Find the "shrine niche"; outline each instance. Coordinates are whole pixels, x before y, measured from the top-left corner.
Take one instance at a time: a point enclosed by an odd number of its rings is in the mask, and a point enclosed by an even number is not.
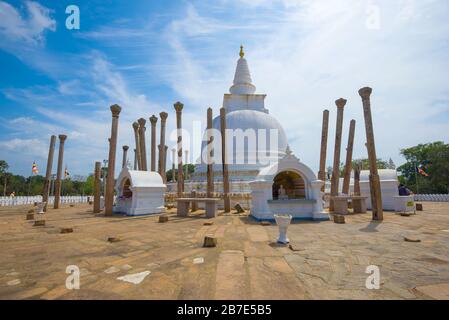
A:
[[[251,201],[251,215],[258,220],[274,220],[274,214],[289,214],[295,219],[328,220],[329,216],[323,209],[322,193],[321,188],[324,182],[317,179],[312,170],[304,164],[287,148],[285,156],[276,163],[261,169],[259,174],[254,181],[250,182],[252,200]]]
[[[273,199],[277,200],[294,199],[305,199],[305,185],[304,180],[301,175],[294,171],[284,171],[277,174],[274,179],[273,186]]]
[[[114,209],[114,213],[121,213],[132,216],[137,215],[143,215],[156,214],[165,212],[164,199],[164,194],[166,186],[163,182],[162,177],[156,172],[128,170],[125,166],[122,170],[116,182],[115,190],[117,194]]]

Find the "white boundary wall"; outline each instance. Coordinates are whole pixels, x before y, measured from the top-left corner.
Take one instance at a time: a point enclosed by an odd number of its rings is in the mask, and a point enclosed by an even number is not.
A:
[[[17,196],[15,197],[0,197],[0,206],[7,206],[28,205],[33,204],[36,202],[42,202],[42,196]],[[88,203],[89,201],[93,201],[93,196],[61,196],[60,201],[61,204],[82,203]],[[50,196],[48,201],[50,205],[54,203],[54,196]]]
[[[8,206],[27,205],[34,204],[34,202],[42,202],[42,196],[29,196],[31,197],[23,196],[17,196],[15,197],[0,197],[0,206]],[[445,202],[449,202],[449,194],[414,194],[414,201]],[[89,201],[93,201],[93,196],[61,196],[61,204],[74,203],[88,203]],[[54,196],[49,196],[49,204],[53,204],[54,200]]]
[[[449,202],[449,194],[415,194],[414,196],[414,200],[417,201],[423,201],[442,202]]]

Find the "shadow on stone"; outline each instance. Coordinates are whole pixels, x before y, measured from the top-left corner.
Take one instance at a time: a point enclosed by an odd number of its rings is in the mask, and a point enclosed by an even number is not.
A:
[[[377,229],[377,227],[381,222],[372,221],[364,228],[359,229],[359,231],[364,232],[372,232],[370,233],[376,232],[380,232]]]

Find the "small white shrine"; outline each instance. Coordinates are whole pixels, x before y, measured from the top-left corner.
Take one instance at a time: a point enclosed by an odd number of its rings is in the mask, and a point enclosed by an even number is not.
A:
[[[162,178],[157,172],[128,170],[125,166],[122,170],[116,182],[115,191],[116,189],[117,195],[116,202],[114,208],[114,213],[122,213],[130,216],[156,214],[165,212],[164,199],[164,195],[166,188]]]
[[[382,198],[382,206],[384,210],[390,211],[394,211],[396,207],[397,197],[399,197],[398,189],[399,183],[396,170],[392,169],[379,169],[378,172],[380,181]],[[360,190],[362,195],[368,197],[366,201],[367,209],[371,210],[371,198],[369,180],[369,170],[362,170],[360,173]]]
[[[329,220],[329,216],[323,209],[322,193],[321,188],[324,182],[318,179],[311,169],[300,161],[287,147],[286,155],[276,163],[261,169],[255,181],[249,183],[251,190],[252,201],[251,202],[251,215],[258,220],[274,220],[274,214],[287,214],[291,215],[293,219],[316,220]]]

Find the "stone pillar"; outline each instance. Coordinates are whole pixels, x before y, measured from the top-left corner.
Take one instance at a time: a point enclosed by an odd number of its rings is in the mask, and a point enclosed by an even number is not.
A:
[[[371,189],[372,217],[373,220],[383,220],[383,214],[382,201],[380,181],[378,173],[377,162],[377,158],[375,148],[375,144],[371,111],[370,98],[371,92],[372,94],[372,89],[368,87],[363,87],[358,92],[362,99],[365,123],[367,145],[369,165],[370,169],[370,177],[369,175]]]
[[[166,182],[166,168],[167,148],[168,148],[165,144],[166,124],[167,116],[168,118],[168,113],[164,112],[159,113],[161,121],[159,152],[159,172],[165,184]]]
[[[198,203],[196,202],[191,202],[191,212],[194,212],[198,210]],[[197,194],[196,190],[192,190],[191,193],[191,197],[193,198],[197,198]],[[207,206],[205,206],[206,211],[207,213]]]
[[[94,198],[93,209],[93,213],[99,213],[100,211],[100,207],[101,187],[101,162],[95,162],[94,184]]]
[[[323,111],[322,132],[321,140],[320,161],[318,176],[318,179],[323,181],[324,182],[326,181],[326,167],[325,169],[326,161],[327,147],[328,133],[329,111],[330,110],[325,110]],[[324,192],[325,187],[324,183],[321,190]]]
[[[51,174],[53,162],[56,137],[55,135],[52,135],[50,140],[50,144],[47,163],[46,173],[44,185],[43,190],[43,200],[41,201],[45,202],[44,211],[45,213],[47,210],[48,201],[50,186]]]
[[[176,157],[176,148],[172,148],[172,182],[175,182],[176,181],[175,170],[176,170],[175,167],[175,163],[177,158]]]
[[[123,148],[123,154],[122,165],[122,169],[126,167],[127,161],[127,152],[129,148],[127,145],[125,145],[121,148]]]
[[[137,170],[138,166],[137,168],[137,152],[135,148],[134,151],[134,164],[133,169],[136,170]]]
[[[175,111],[176,109],[177,130],[177,134],[178,162],[178,186],[177,184],[178,197],[182,197],[182,193],[184,190],[183,172],[182,151],[182,114],[183,104],[177,101],[174,105]]]
[[[224,205],[224,212],[230,212],[230,199],[229,190],[230,188],[229,183],[229,179],[227,155],[226,134],[226,112],[225,108],[221,108],[220,111],[221,137],[222,135],[222,161],[223,183]]]
[[[121,107],[117,104],[113,104],[110,108],[112,115],[112,119],[110,145],[109,151],[108,166],[108,171],[106,184],[105,201],[105,215],[108,216],[113,215],[114,188],[115,184],[115,170],[116,150],[118,131],[118,123],[119,115],[121,111]]]
[[[189,150],[186,150],[184,151],[185,155],[185,167],[184,180],[188,180],[188,169],[189,159],[188,154],[189,156]]]
[[[360,188],[360,166],[357,162],[354,167],[354,195],[359,196],[361,195]]]
[[[342,193],[347,194],[349,194],[350,188],[350,177],[352,169],[352,162],[353,146],[354,142],[355,126],[356,122],[353,118],[350,122],[350,126],[349,130],[348,141],[345,165],[344,172],[344,178],[342,190]]]
[[[213,165],[212,161],[213,157],[213,140],[214,138],[211,131],[212,127],[213,117],[212,108],[208,108],[207,111],[207,196],[208,198],[212,197],[214,190],[214,180]]]
[[[59,207],[61,192],[61,181],[63,162],[64,144],[67,137],[66,135],[59,135],[59,140],[60,140],[59,144],[58,163],[57,172],[57,176],[55,184],[55,192],[54,205],[54,209],[58,209]]]
[[[339,183],[339,176],[340,154],[342,134],[343,113],[345,104],[346,104],[347,100],[341,98],[335,101],[337,107],[336,133],[335,141],[334,154],[333,166],[333,170],[331,182],[331,198],[330,203],[329,210],[333,212],[334,206],[334,202],[333,204],[332,196],[338,196],[339,192],[338,193]]]
[[[140,170],[145,171],[147,171],[147,162],[146,153],[145,134],[146,129],[145,126],[146,121],[143,117],[138,120],[139,128],[139,135],[140,153],[141,165]]]
[[[133,125],[134,132],[135,138],[135,143],[136,147],[135,152],[135,166],[137,170],[142,170],[141,161],[140,145],[139,132],[139,126],[138,122],[134,122]]]
[[[153,115],[149,118],[151,125],[151,155],[150,171],[156,172],[156,126],[158,118],[154,115]]]

